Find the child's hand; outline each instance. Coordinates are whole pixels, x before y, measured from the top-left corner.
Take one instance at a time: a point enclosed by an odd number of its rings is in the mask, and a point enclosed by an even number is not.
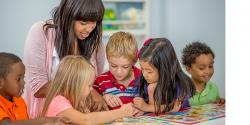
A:
[[[114,107],[121,106],[123,104],[119,97],[119,96],[114,95],[110,94],[105,94],[103,97],[106,102],[110,107]]]
[[[137,113],[133,116],[137,117],[143,115],[145,112],[141,110],[138,110],[138,113]]]
[[[169,112],[178,112],[180,110],[182,103],[182,101],[177,101],[179,100],[175,101],[174,106],[172,110]]]
[[[223,98],[219,98],[221,99],[218,99],[213,103],[223,105],[225,104],[225,99]]]
[[[118,110],[121,110],[121,113],[124,113],[126,115],[124,116],[131,117],[138,113],[140,111],[134,107],[132,103],[127,103],[129,104],[124,104],[120,106],[122,107]]]
[[[148,105],[147,104],[144,100],[143,98],[139,97],[135,97],[133,100],[134,106],[139,109],[141,110],[146,109],[144,108]]]

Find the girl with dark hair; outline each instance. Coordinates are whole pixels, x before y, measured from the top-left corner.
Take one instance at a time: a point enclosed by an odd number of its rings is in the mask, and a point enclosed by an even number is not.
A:
[[[24,96],[26,101],[28,105],[29,114],[32,118],[36,117],[43,106],[44,97],[45,97],[48,91],[49,86],[53,78],[54,71],[56,73],[56,68],[62,58],[68,55],[80,55],[84,57],[91,62],[94,66],[97,75],[101,73],[103,69],[105,60],[105,49],[103,44],[101,40],[102,36],[102,23],[104,12],[104,8],[103,4],[101,0],[61,0],[60,4],[54,10],[53,19],[45,21],[41,21],[34,24],[31,28],[28,34],[26,41],[24,52],[24,63],[26,67],[26,83]],[[99,107],[100,106],[105,103],[99,103]],[[101,98],[101,95],[94,98],[97,99],[97,97]],[[97,93],[95,90],[93,93]]]
[[[164,112],[174,112],[178,111],[182,108],[186,108],[189,107],[188,99],[194,94],[195,88],[190,79],[182,70],[178,60],[174,49],[171,43],[168,39],[164,38],[157,38],[153,39],[150,39],[146,41],[141,49],[138,53],[138,56],[141,67],[142,73],[138,86],[138,91],[139,97],[134,97],[134,106],[145,112],[153,112],[157,114]]]

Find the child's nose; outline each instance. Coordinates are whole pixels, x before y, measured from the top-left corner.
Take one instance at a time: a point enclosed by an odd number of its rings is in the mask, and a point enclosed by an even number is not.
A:
[[[25,81],[23,80],[21,80],[21,86],[23,87],[25,85]]]
[[[117,71],[118,73],[122,73],[122,69],[120,68],[118,68]]]
[[[210,69],[208,68],[205,69],[205,74],[208,74],[210,71]]]

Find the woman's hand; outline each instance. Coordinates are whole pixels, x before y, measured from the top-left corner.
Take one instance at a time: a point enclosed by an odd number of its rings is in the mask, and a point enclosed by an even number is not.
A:
[[[121,106],[123,104],[119,97],[119,96],[114,95],[110,94],[105,94],[103,97],[106,102],[109,106],[113,108],[114,107]]]

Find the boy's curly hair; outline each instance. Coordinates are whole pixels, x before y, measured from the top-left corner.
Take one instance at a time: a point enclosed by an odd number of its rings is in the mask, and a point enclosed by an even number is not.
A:
[[[184,48],[182,52],[183,53],[182,56],[182,64],[188,67],[191,67],[191,64],[195,63],[196,58],[202,54],[211,54],[214,59],[215,57],[214,52],[212,50],[208,45],[199,41],[195,41],[197,42],[192,42],[191,44],[187,44]]]

